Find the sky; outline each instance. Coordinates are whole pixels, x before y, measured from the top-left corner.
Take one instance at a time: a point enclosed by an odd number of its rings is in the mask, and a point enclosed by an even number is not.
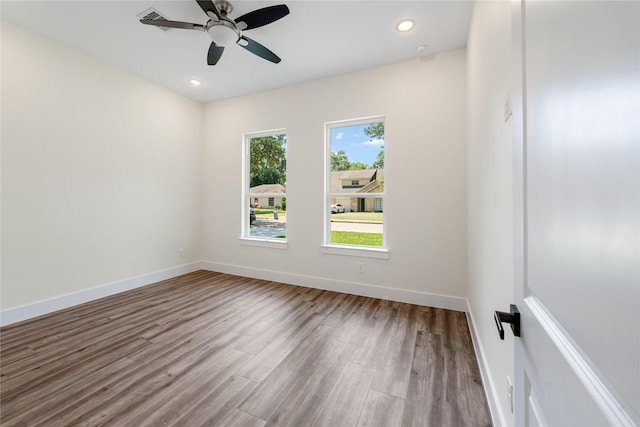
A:
[[[370,167],[376,159],[377,156],[384,141],[380,140],[370,141],[368,136],[362,131],[369,125],[366,124],[362,125],[351,126],[331,128],[331,152],[337,152],[343,149],[346,153],[350,162],[361,162],[366,164]]]

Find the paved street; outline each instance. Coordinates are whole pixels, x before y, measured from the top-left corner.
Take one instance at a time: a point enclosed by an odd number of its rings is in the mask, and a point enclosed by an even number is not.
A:
[[[331,221],[331,231],[348,231],[355,232],[376,233],[383,234],[383,224],[381,223],[357,222],[343,221]]]
[[[256,220],[255,227],[250,229],[250,237],[271,238],[276,238],[274,237],[285,235],[286,231],[286,221],[282,220],[266,219],[261,218]]]

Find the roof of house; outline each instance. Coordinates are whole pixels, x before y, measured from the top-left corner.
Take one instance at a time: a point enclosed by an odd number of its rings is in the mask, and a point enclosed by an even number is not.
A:
[[[364,170],[355,170],[333,171],[331,173],[332,177],[340,180],[357,179],[366,179],[370,180],[374,173],[379,169],[366,169]]]
[[[370,183],[373,182],[377,183],[382,177],[384,173],[384,169],[368,169],[364,170],[356,170],[334,171],[331,172],[331,191],[338,193],[355,193],[362,192],[361,190],[366,186],[369,192],[371,190]],[[351,180],[356,180],[360,181],[361,186],[343,186],[343,181],[348,181]]]
[[[378,192],[381,190],[377,190],[382,187],[382,185],[377,179],[375,180],[370,182],[363,187],[358,189],[357,193],[361,193]]]
[[[250,195],[269,194],[286,194],[286,189],[285,185],[279,184],[265,184],[257,186],[250,188]]]

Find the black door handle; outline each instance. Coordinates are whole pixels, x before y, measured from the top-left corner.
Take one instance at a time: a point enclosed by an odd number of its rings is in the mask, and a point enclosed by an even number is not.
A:
[[[494,318],[498,331],[501,340],[504,340],[504,331],[502,323],[510,323],[514,336],[519,337],[520,335],[520,313],[516,305],[512,304],[510,306],[510,313],[503,312],[497,311],[494,312]]]

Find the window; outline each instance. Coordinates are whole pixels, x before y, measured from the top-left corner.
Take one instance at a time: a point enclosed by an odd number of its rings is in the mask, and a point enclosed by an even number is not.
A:
[[[362,250],[386,252],[386,241],[384,219],[384,117],[326,123],[326,171],[325,196],[326,200],[325,219],[325,239],[322,252],[361,255]],[[336,252],[336,248],[344,249]],[[378,256],[385,258],[389,256]]]
[[[248,134],[244,136],[244,160],[243,201],[242,238],[247,239],[282,244],[286,242],[286,134],[283,130],[272,131]]]

